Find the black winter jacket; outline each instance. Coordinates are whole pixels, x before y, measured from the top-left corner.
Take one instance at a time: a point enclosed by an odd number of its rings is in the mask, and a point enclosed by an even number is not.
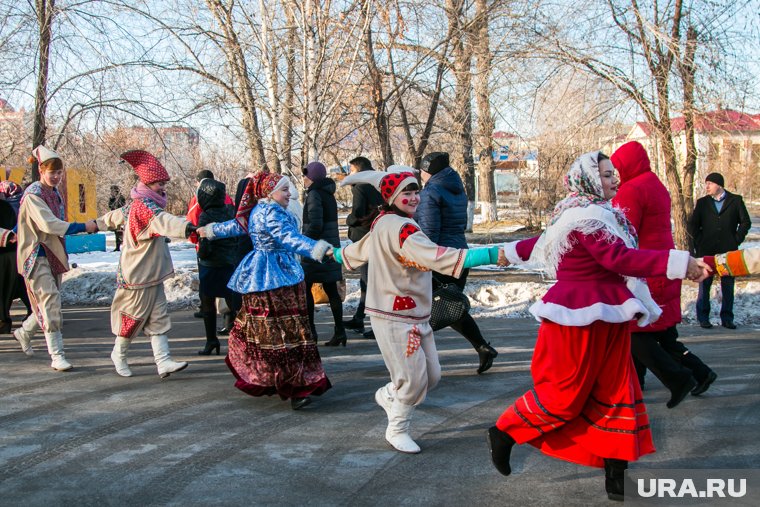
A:
[[[327,178],[312,183],[306,192],[303,214],[303,235],[315,240],[324,240],[336,247],[340,247],[340,242],[338,224],[337,203],[335,197],[336,185],[333,179]],[[317,283],[336,282],[342,279],[341,265],[330,258],[321,263],[305,257],[301,260],[305,275],[306,283]]]
[[[362,221],[384,202],[380,193],[373,185],[365,183],[361,183],[352,186],[352,210],[345,220],[348,227],[348,237],[352,242],[357,242],[363,238],[370,230],[369,224],[364,224]]]
[[[210,223],[223,222],[234,218],[235,212],[233,206],[225,205],[226,187],[222,182],[210,179],[205,179],[200,182],[197,192],[197,202],[202,211],[199,217],[199,227]],[[237,238],[233,237],[215,240],[200,238],[198,253],[199,264],[208,267],[237,266]]]
[[[751,226],[751,219],[741,196],[726,191],[726,196],[719,214],[715,208],[714,199],[710,196],[705,196],[697,200],[694,210],[688,224],[688,231],[693,243],[693,251],[697,257],[719,254],[738,249],[749,231]]]
[[[420,202],[414,218],[426,235],[435,243],[442,246],[457,248],[467,248],[465,233],[467,222],[467,209],[468,201],[461,178],[454,169],[448,167],[433,175],[428,181],[420,193]]]

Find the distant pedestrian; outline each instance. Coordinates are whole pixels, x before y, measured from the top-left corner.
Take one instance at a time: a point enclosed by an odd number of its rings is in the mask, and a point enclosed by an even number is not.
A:
[[[425,186],[420,193],[420,203],[414,218],[424,233],[436,244],[456,248],[467,248],[465,233],[467,222],[467,211],[468,201],[462,181],[458,173],[449,165],[449,154],[444,152],[433,152],[424,157],[421,164],[421,178]],[[479,360],[478,375],[490,369],[498,353],[483,337],[479,327],[471,315],[467,313],[450,327],[466,338],[478,354]],[[470,269],[466,269],[456,278],[437,272],[433,273],[433,291],[445,284],[453,284],[464,290]]]
[[[369,233],[369,226],[365,219],[383,204],[383,200],[379,191],[369,183],[359,183],[352,186],[352,209],[346,219],[346,223],[348,227],[348,238],[353,242],[358,242]],[[361,333],[365,332],[364,325],[369,263],[359,268],[360,282],[360,301],[352,318],[344,321],[344,326],[348,329]],[[350,174],[374,170],[369,159],[362,157],[356,157],[349,162]]]
[[[751,227],[751,219],[741,196],[728,192],[724,187],[724,177],[720,174],[715,172],[707,175],[705,182],[706,195],[698,199],[688,224],[688,230],[693,242],[693,251],[697,257],[710,256],[736,250],[744,240]],[[720,280],[722,299],[720,314],[721,325],[729,329],[735,329],[733,308],[735,280],[733,276],[722,276]],[[697,318],[702,328],[711,328],[710,315],[710,291],[714,277],[709,277],[700,284],[696,305]]]
[[[86,232],[97,232],[97,226],[93,220],[86,223],[66,222],[64,204],[58,187],[64,176],[64,163],[57,153],[41,145],[32,150],[33,158],[29,160],[38,162],[40,180],[29,185],[24,192],[19,209],[17,240],[17,268],[24,277],[34,313],[26,318],[20,327],[13,333],[27,357],[34,354],[30,341],[37,329],[42,328],[51,360],[51,368],[60,371],[72,370],[72,365],[66,360],[63,346],[60,288],[63,273],[69,270],[68,258],[64,236]]]
[[[110,188],[110,195],[108,203],[108,209],[112,211],[125,206],[126,201],[120,190],[119,185],[112,185]],[[114,251],[120,251],[123,238],[123,229],[117,229],[114,231],[115,239],[115,247]]]
[[[149,337],[159,377],[164,378],[187,367],[187,362],[173,360],[170,354],[168,335],[171,325],[164,288],[164,281],[174,276],[173,265],[166,238],[187,238],[197,228],[182,217],[175,216],[164,211],[167,203],[166,185],[170,179],[169,174],[157,158],[144,150],[132,150],[122,154],[120,158],[133,167],[139,179],[130,192],[131,202],[126,206],[108,213],[97,220],[99,229],[104,230],[123,227],[126,233],[119,262],[117,278],[117,289],[111,305],[111,328],[116,338],[111,357],[118,375],[125,377],[133,376],[127,361],[130,346],[135,337],[142,331]]]

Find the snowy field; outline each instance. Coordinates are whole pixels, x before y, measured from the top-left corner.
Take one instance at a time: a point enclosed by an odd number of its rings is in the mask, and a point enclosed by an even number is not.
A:
[[[109,252],[96,252],[70,255],[70,261],[78,266],[64,275],[62,291],[63,304],[68,306],[81,305],[85,306],[110,305],[115,291],[115,281],[119,252],[112,252],[114,246],[112,234],[106,233]],[[512,318],[529,317],[528,307],[545,293],[552,281],[517,282],[486,280],[479,277],[468,282],[466,291],[472,302],[472,315],[477,316]],[[169,246],[174,264],[175,277],[164,282],[170,308],[175,309],[197,306],[199,301],[196,257],[193,245],[184,241],[172,241]],[[760,307],[760,282],[738,280],[734,308],[737,324],[760,324],[760,312],[755,310]],[[695,321],[694,303],[697,295],[697,285],[686,282],[682,292],[682,310],[685,322]],[[347,279],[347,298],[344,304],[344,314],[351,315],[359,301],[359,284],[357,279]],[[712,323],[719,323],[719,283],[714,283]],[[760,247],[760,241],[749,241],[742,247]],[[329,312],[327,305],[322,305],[318,311]],[[491,267],[484,269],[495,270],[500,268]],[[507,270],[516,270],[519,268],[511,267]]]

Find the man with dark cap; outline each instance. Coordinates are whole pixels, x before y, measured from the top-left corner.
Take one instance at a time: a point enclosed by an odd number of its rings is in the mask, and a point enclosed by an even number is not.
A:
[[[414,218],[431,241],[441,246],[457,248],[468,248],[465,235],[467,223],[467,209],[468,201],[462,181],[458,174],[449,164],[449,154],[444,152],[433,152],[423,158],[421,164],[421,179],[425,186],[420,193],[420,202]],[[482,373],[489,369],[498,353],[484,339],[477,324],[469,313],[449,327],[466,337],[479,355],[479,366],[476,373]],[[469,271],[466,268],[458,279],[439,273],[433,273],[433,292],[442,284],[454,283],[463,291]]]
[[[707,175],[705,182],[706,195],[698,200],[688,224],[688,231],[693,242],[693,249],[697,257],[715,255],[738,249],[751,227],[751,219],[741,196],[729,192],[724,189],[724,177],[720,174],[715,172]],[[725,276],[720,279],[721,284],[722,300],[720,315],[722,326],[731,329],[735,329],[733,309],[734,291],[734,276]],[[710,289],[714,278],[710,277],[700,283],[696,307],[697,317],[701,327],[707,329],[711,328],[710,318]]]
[[[352,186],[352,207],[351,212],[345,220],[348,227],[348,238],[353,242],[358,242],[370,232],[370,224],[365,219],[384,202],[380,193],[373,185],[366,183],[360,183]],[[344,321],[345,327],[359,333],[364,333],[365,304],[367,291],[368,263],[359,268],[361,297],[355,313],[352,318]],[[374,170],[369,159],[360,156],[353,159],[349,162],[350,174]],[[368,338],[374,338],[374,334],[368,332],[363,335]]]

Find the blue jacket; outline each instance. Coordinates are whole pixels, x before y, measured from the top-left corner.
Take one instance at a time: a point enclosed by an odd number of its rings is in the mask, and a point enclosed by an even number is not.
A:
[[[297,255],[317,259],[317,242],[299,233],[295,218],[277,203],[267,200],[262,200],[252,209],[247,229],[253,245],[253,250],[244,257],[230,279],[228,286],[231,290],[243,294],[265,291],[297,284],[304,280],[304,273]],[[212,230],[215,238],[241,236],[246,233],[235,219],[213,225]]]
[[[420,194],[420,203],[415,214],[414,219],[419,225],[424,233],[435,243],[442,246],[457,248],[467,248],[465,233],[467,222],[467,209],[468,201],[461,178],[454,169],[448,167],[431,176]]]

